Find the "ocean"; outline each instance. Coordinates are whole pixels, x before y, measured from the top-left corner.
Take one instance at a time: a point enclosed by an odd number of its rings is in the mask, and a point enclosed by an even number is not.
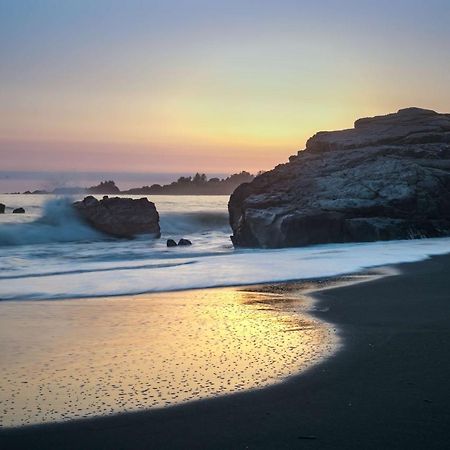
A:
[[[45,195],[0,195],[0,202],[7,206],[5,214],[0,215],[0,300],[22,299],[35,300],[110,296],[224,286],[231,286],[281,281],[327,277],[360,271],[367,268],[423,259],[431,255],[446,253],[450,250],[450,238],[441,238],[384,242],[318,245],[303,248],[267,250],[261,249],[234,249],[229,238],[231,231],[228,223],[227,196],[153,196],[149,199],[155,203],[160,215],[162,237],[155,240],[145,236],[131,240],[110,238],[91,229],[74,215],[70,205],[75,198],[60,197]],[[166,239],[171,238],[176,240],[182,237],[190,239],[194,245],[187,247],[166,248]],[[26,214],[12,214],[12,208],[25,207]]]

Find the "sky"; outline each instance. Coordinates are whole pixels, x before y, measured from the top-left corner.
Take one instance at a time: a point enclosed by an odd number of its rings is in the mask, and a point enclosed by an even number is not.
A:
[[[392,112],[404,107],[415,106],[450,112],[450,0],[357,0],[290,1],[214,0],[119,0],[0,0],[0,170],[25,171],[193,172],[230,173],[242,170],[268,170],[303,148],[307,138],[317,131],[350,128],[356,118]]]

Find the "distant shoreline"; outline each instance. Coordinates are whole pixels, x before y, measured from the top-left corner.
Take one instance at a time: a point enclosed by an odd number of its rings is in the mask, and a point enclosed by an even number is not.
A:
[[[51,190],[27,190],[23,192],[15,192],[3,193],[6,195],[109,195],[230,195],[240,184],[251,182],[256,176],[245,171],[222,178],[215,177],[209,178],[204,174],[196,173],[195,175],[186,177],[180,177],[175,181],[168,184],[155,184],[123,190],[120,189],[113,180],[106,180],[101,182],[97,185],[89,187],[61,187]]]

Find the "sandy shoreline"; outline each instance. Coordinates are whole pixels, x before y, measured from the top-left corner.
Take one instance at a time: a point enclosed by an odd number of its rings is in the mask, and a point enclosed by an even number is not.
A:
[[[301,375],[293,377],[283,383],[260,390],[200,401],[165,409],[68,423],[0,431],[1,448],[289,448],[447,448],[450,437],[450,410],[448,405],[450,364],[446,356],[450,348],[450,296],[449,292],[450,256],[438,256],[424,262],[401,265],[402,274],[314,293],[318,301],[314,311],[316,317],[339,327],[345,347],[343,351]]]
[[[315,287],[331,285],[337,281],[301,282],[289,284],[205,289],[100,298],[78,298],[59,300],[24,300],[0,302],[0,405],[0,429],[69,421],[162,408],[257,388],[263,388],[278,383],[311,367],[335,353],[340,346],[336,331],[325,322],[313,317],[309,312],[314,302],[305,292]]]

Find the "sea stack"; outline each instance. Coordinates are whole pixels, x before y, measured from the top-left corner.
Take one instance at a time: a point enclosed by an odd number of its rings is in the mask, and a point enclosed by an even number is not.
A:
[[[299,246],[322,243],[370,241],[445,236],[450,235],[450,115],[418,108],[406,108],[393,114],[357,120],[352,129],[330,132],[319,132],[307,141],[306,149],[290,157],[290,161],[275,168],[238,187],[231,196],[229,203],[230,222],[233,232],[232,240],[235,246],[272,248]]]
[[[137,199],[113,197],[111,198],[105,196],[101,201],[92,196],[88,196],[82,200],[73,204],[76,211],[81,218],[90,225],[97,230],[110,235],[118,237],[131,237],[141,234],[149,234],[156,238],[160,237],[159,215],[154,204],[146,198]]]

